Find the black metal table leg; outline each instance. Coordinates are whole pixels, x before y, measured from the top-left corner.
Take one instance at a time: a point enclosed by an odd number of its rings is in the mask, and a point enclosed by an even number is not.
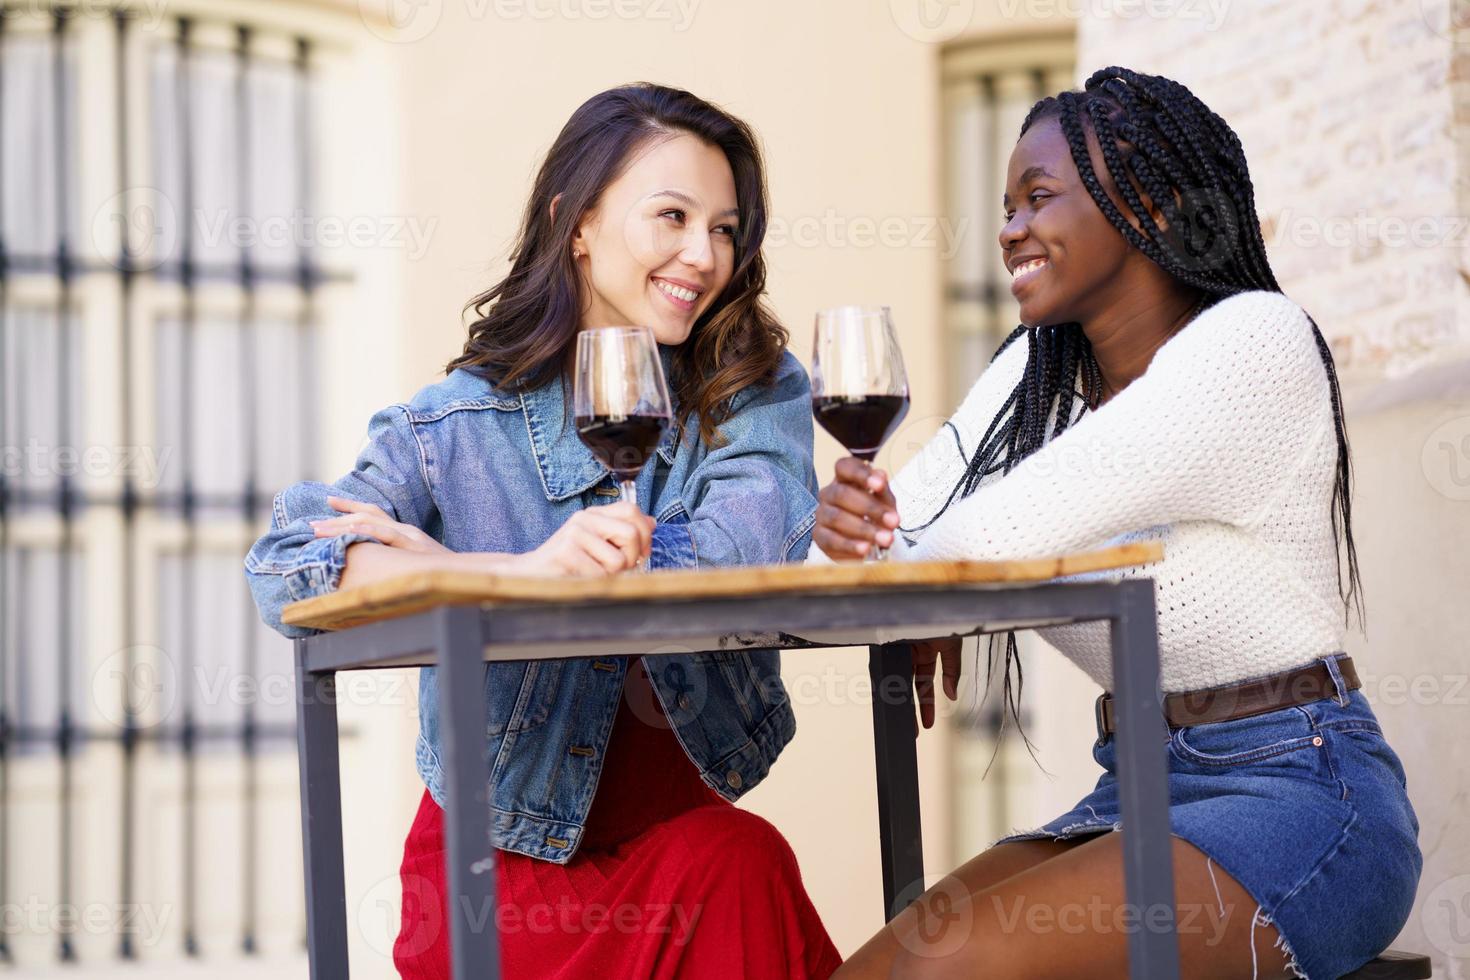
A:
[[[1176,980],[1179,976],[1178,944],[1174,918],[1174,895],[1167,781],[1167,727],[1163,718],[1160,690],[1157,627],[1153,580],[1128,580],[1117,585],[1119,606],[1110,628],[1116,722],[1116,764],[1122,816],[1126,899],[1136,914],[1137,927],[1129,935],[1130,976],[1150,980]]]
[[[910,645],[903,643],[870,646],[869,670],[873,688],[872,704],[885,922],[892,919],[923,892],[923,861]]]
[[[453,980],[495,980],[501,976],[496,919],[494,858],[491,836],[486,703],[484,693],[486,665],[483,658],[478,607],[440,608],[435,618],[435,647],[446,783],[445,826],[452,970]]]
[[[336,980],[347,976],[347,936],[337,717],[334,672],[312,674],[305,669],[305,640],[295,640],[298,745],[309,968],[312,980]]]

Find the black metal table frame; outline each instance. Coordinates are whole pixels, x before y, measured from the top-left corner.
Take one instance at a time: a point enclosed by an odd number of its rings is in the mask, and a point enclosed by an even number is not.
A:
[[[594,655],[605,656],[716,651],[760,644],[791,649],[869,645],[885,919],[890,919],[924,889],[909,648],[891,637],[895,629],[911,640],[952,632],[954,624],[971,623],[970,633],[1086,621],[1109,622],[1117,715],[1117,756],[1127,903],[1141,925],[1128,933],[1131,977],[1176,980],[1179,970],[1167,804],[1166,739],[1159,694],[1156,613],[1152,580],[1134,579],[1119,582],[911,586],[889,592],[894,601],[875,601],[872,589],[736,598],[449,606],[295,641],[299,752],[309,960],[312,980],[349,976],[335,680],[336,671],[420,665],[438,666],[447,801],[445,829],[451,909],[452,974],[458,980],[500,977],[485,752],[486,708],[482,698],[484,661]],[[823,634],[821,642],[800,639],[804,634]]]

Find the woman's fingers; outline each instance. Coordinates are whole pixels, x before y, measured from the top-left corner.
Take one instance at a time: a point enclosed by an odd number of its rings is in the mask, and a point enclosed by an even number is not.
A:
[[[597,573],[614,574],[623,571],[629,564],[626,553],[593,530],[586,527],[574,528],[573,541],[579,549],[597,564]]]
[[[861,488],[866,488],[871,468],[868,464],[854,457],[848,456],[839,459],[835,466],[835,476],[840,481]]]
[[[551,569],[557,573],[582,576],[598,576],[618,573],[636,565],[649,552],[653,521],[630,504],[620,504],[578,510],[545,544],[535,551],[529,566],[534,569]]]
[[[935,715],[934,684],[935,667],[939,652],[933,645],[922,642],[912,644],[911,649],[914,682],[922,725],[926,729],[933,727]]]
[[[961,674],[962,639],[954,637],[916,641],[911,646],[915,689],[923,728],[931,728],[936,717],[935,688],[935,668],[939,664],[944,692],[951,701],[958,699],[958,684]]]
[[[819,523],[813,528],[813,542],[825,554],[834,560],[861,559],[872,549],[868,542],[842,536]]]
[[[383,520],[375,520],[365,516],[354,515],[350,517],[331,519],[312,523],[316,537],[337,536],[352,533],[370,534],[385,543],[394,542],[404,545],[411,543],[412,539],[405,526],[395,522]]]
[[[349,517],[335,518],[310,522],[317,537],[336,536],[349,533],[369,533],[369,529],[379,529],[388,532],[393,529],[392,522],[382,522],[355,515]]]
[[[885,473],[854,457],[839,459],[835,469],[837,479],[820,490],[813,541],[826,554],[833,559],[864,558],[875,546],[888,547],[893,544],[899,519],[895,501]]]
[[[360,534],[368,536],[386,545],[393,545],[399,538],[399,534],[393,526],[375,523],[360,522],[335,530],[327,530],[317,529],[315,533],[317,537],[333,537],[348,534]]]
[[[379,506],[370,503],[357,501],[333,495],[329,495],[326,499],[327,503],[336,510],[345,512],[371,514],[388,520],[392,520]]]
[[[621,502],[617,504],[592,509],[591,513],[599,517],[614,519],[632,529],[635,535],[635,540],[638,545],[640,557],[646,555],[651,548],[651,539],[655,524],[654,518],[642,512],[635,504]]]
[[[820,492],[814,535],[819,547],[830,557],[863,557],[876,545],[884,547],[892,546],[898,519],[897,512],[886,508],[869,493],[847,484],[832,483]]]
[[[816,522],[831,533],[852,542],[855,547],[859,543],[869,546],[876,540],[883,545],[891,543],[892,532],[877,527],[865,521],[860,517],[827,503],[823,503],[818,506]]]
[[[640,547],[640,555],[647,555],[651,549],[651,538],[655,525],[654,519],[643,513],[636,504],[621,502],[597,508],[592,513],[625,521],[636,530]]]
[[[837,462],[835,470],[838,482],[862,491],[873,496],[889,508],[896,508],[896,502],[893,496],[886,472],[854,457],[844,457]]]
[[[364,525],[390,525],[396,523],[385,519],[380,519],[368,514],[354,514],[342,514],[341,516],[316,520],[308,522],[311,527],[318,532],[319,537],[324,530],[327,534],[337,534],[346,533],[354,527]]]
[[[848,485],[833,482],[819,492],[819,499],[824,503],[868,522],[876,529],[890,531],[898,526],[899,518],[896,510],[883,503],[864,491]]]
[[[345,514],[338,517],[309,522],[317,538],[354,533],[369,534],[382,543],[404,550],[425,553],[437,553],[449,551],[444,545],[414,525],[393,521],[378,513],[364,512]]]
[[[643,530],[632,522],[598,514],[593,510],[581,512],[585,515],[580,521],[581,526],[619,549],[623,554],[629,567],[636,564],[644,554],[644,537]]]
[[[940,642],[940,654],[942,666],[942,674],[944,691],[951,701],[956,701],[958,697],[958,684],[962,671],[962,641],[958,638],[949,638]]]

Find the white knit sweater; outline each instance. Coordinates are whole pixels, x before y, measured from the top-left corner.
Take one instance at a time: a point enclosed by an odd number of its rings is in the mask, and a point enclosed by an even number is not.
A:
[[[1280,293],[1252,292],[1229,297],[1202,313],[1158,350],[1145,373],[1095,411],[1085,414],[1008,474],[989,476],[969,498],[957,498],[931,527],[899,539],[892,553],[896,560],[1007,559],[1055,555],[1145,539],[1162,539],[1166,557],[1158,563],[1075,579],[1151,577],[1156,581],[1162,681],[1165,692],[1195,690],[1280,671],[1342,649],[1343,606],[1338,594],[1331,506],[1337,451],[1327,375],[1305,312]],[[951,420],[893,480],[903,528],[917,527],[936,515],[965,469],[968,457],[1024,371],[1029,338],[1020,337],[983,373]],[[1112,689],[1106,623],[1089,623],[1044,629],[1040,633],[1105,688]]]

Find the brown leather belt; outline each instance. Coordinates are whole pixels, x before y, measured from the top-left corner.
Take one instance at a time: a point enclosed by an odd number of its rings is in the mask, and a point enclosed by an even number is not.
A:
[[[1302,667],[1236,684],[1201,690],[1167,695],[1163,700],[1165,720],[1171,728],[1175,728],[1234,720],[1338,696],[1338,685],[1324,658]],[[1112,694],[1105,692],[1096,701],[1096,719],[1099,742],[1104,741],[1115,732],[1115,713]],[[1334,658],[1345,689],[1351,691],[1361,686],[1350,656],[1342,655]]]

